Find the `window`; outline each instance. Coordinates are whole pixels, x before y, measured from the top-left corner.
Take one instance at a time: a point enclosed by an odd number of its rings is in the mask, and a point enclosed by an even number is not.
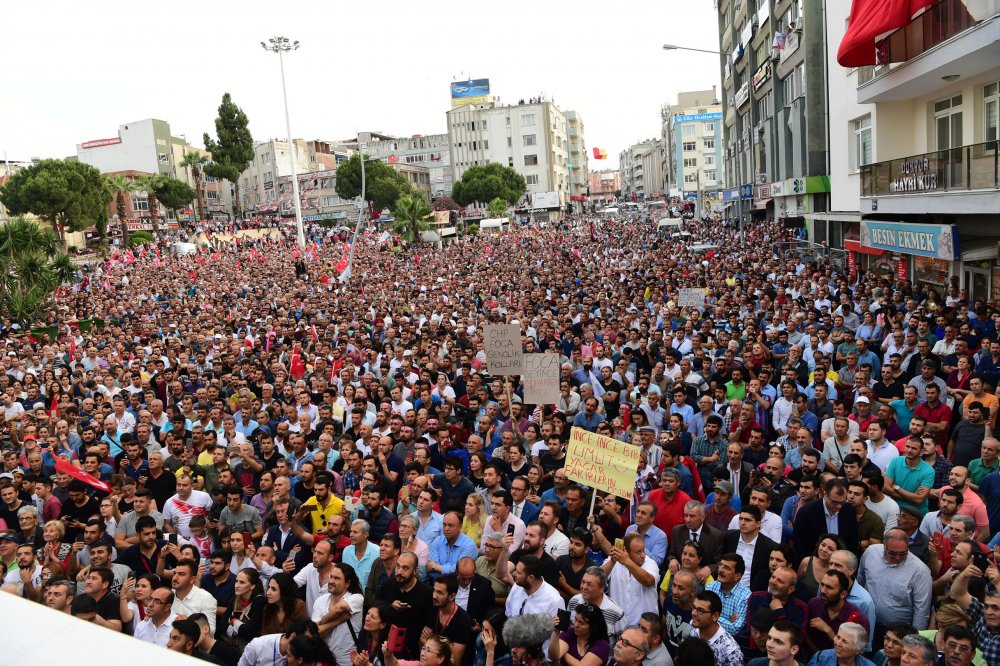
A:
[[[805,75],[804,62],[795,68],[791,74],[782,81],[783,85],[784,99],[787,106],[796,99],[804,94]]]
[[[714,170],[707,170],[704,172],[706,181],[715,181],[717,178],[717,172]]]
[[[693,136],[695,133],[695,129],[693,125],[689,123],[683,126],[683,132],[682,132],[684,136]]]
[[[486,130],[488,126],[487,120],[482,120],[481,123],[481,128],[482,130]]]
[[[489,145],[488,140],[484,140],[483,143],[483,150],[487,150],[489,149]]]
[[[763,97],[755,102],[758,121],[765,120],[771,117],[773,110],[773,90],[769,90]]]
[[[984,86],[984,105],[985,129],[984,137],[986,141],[994,141],[1000,138],[1000,132],[998,130],[1000,115],[1000,81]]]
[[[169,162],[169,158],[167,154],[165,153],[158,153],[158,159],[160,164],[168,164]]]
[[[857,171],[860,167],[872,163],[872,145],[871,116],[867,115],[853,122],[854,138],[854,170]]]
[[[539,182],[539,176],[535,174],[525,176],[525,181],[527,185],[537,185]]]
[[[215,200],[219,199],[218,192],[213,190],[209,190],[205,192],[206,196],[206,199],[211,200]]]
[[[685,158],[683,161],[683,167],[697,167],[697,158]]]
[[[512,147],[512,137],[508,136],[507,139],[507,145],[508,147]]]
[[[530,155],[524,155],[524,166],[534,166],[538,165],[538,159],[537,155],[534,154]]]
[[[697,174],[689,174],[685,175],[684,180],[687,183],[696,183],[697,181]]]
[[[715,166],[715,154],[709,154],[704,156],[704,166]]]
[[[712,139],[704,139],[703,144],[704,142],[704,148],[707,149],[713,149],[714,151],[715,146],[715,142],[714,138]]]
[[[522,126],[534,126],[536,122],[536,117],[533,113],[531,114],[523,114],[520,119]]]
[[[536,135],[532,134],[530,135],[524,135],[522,138],[524,146],[536,146]]]
[[[710,134],[714,133],[715,129],[714,122],[705,122],[703,125],[703,133]]]
[[[686,151],[695,151],[696,149],[696,142],[684,142],[682,146],[683,150]]]
[[[131,196],[131,206],[133,211],[149,211],[149,206],[147,198],[143,196]]]

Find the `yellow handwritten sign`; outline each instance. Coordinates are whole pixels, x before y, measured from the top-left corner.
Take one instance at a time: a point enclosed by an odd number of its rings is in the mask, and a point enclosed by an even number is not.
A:
[[[640,447],[612,438],[589,432],[582,428],[574,427],[571,431],[566,458],[565,471],[569,480],[625,498],[630,498],[633,494],[639,461]]]

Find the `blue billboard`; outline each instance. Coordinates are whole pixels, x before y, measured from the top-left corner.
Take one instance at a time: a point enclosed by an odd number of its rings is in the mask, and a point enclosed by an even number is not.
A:
[[[452,105],[457,106],[480,103],[484,102],[490,94],[490,86],[489,79],[476,79],[472,80],[452,82],[450,86]]]

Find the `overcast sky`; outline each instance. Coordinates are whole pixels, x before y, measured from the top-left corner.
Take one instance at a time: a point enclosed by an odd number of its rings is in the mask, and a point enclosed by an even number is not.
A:
[[[174,133],[201,147],[203,131],[213,132],[217,106],[226,90],[247,113],[254,138],[286,137],[277,56],[262,51],[258,42],[277,33],[302,41],[302,48],[285,59],[293,135],[304,138],[345,139],[365,130],[402,135],[444,133],[451,80],[489,77],[493,92],[506,104],[543,93],[563,109],[574,109],[583,116],[588,153],[595,146],[608,150],[608,162],[590,161],[591,169],[617,165],[617,155],[626,145],[659,135],[661,104],[676,102],[676,92],[719,85],[718,57],[706,54],[661,51],[664,42],[717,50],[718,44],[713,5],[709,0],[687,3],[510,0],[491,2],[369,0],[365,2],[197,2],[178,0],[167,3],[38,1],[6,4],[0,35],[6,65],[0,73],[0,153],[12,160],[70,156],[79,142],[116,136],[118,125],[151,117],[168,120]]]

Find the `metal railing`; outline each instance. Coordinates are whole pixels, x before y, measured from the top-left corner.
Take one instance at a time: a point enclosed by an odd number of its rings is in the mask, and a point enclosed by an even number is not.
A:
[[[877,43],[876,48],[880,64],[905,62],[948,40],[980,22],[1000,12],[1000,0],[982,0],[974,5],[976,16],[972,15],[963,0],[943,0],[929,8],[906,26],[891,33]],[[876,77],[883,72],[875,70]]]
[[[861,197],[901,194],[991,189],[1000,189],[1000,140],[981,143],[875,163],[861,167]]]
[[[829,265],[839,272],[844,273],[847,269],[847,251],[839,248],[832,248],[825,244],[819,244],[804,240],[775,242],[774,252],[783,259],[790,258],[798,259],[805,263],[815,263],[820,266]]]

